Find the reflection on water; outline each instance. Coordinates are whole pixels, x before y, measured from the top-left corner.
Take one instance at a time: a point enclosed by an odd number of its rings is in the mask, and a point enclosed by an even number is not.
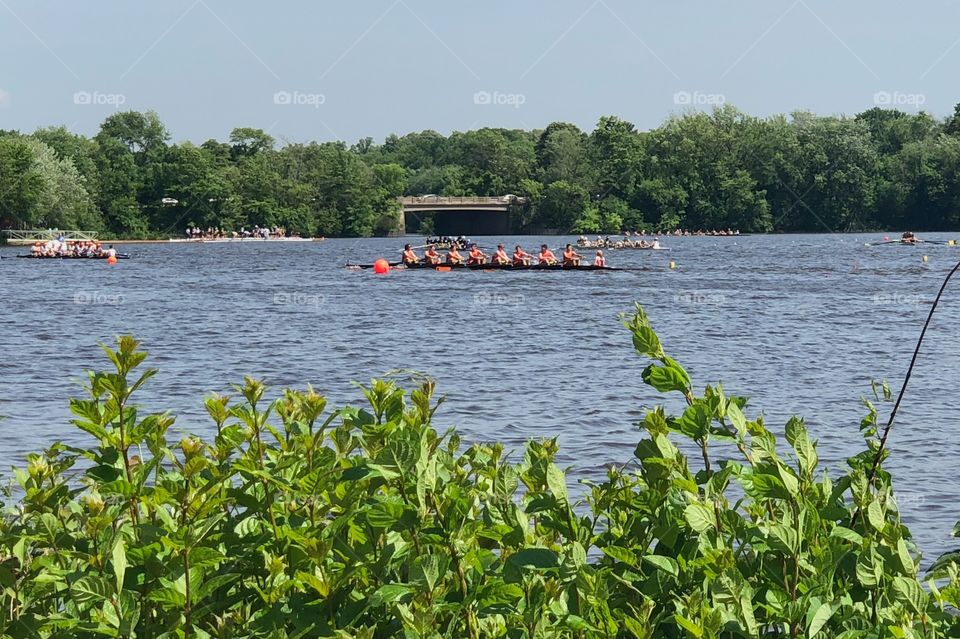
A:
[[[350,380],[364,381],[389,371],[414,369],[432,375],[449,400],[439,413],[440,426],[456,425],[468,440],[502,440],[518,451],[526,439],[560,434],[564,462],[580,477],[598,477],[607,462],[629,460],[637,439],[636,422],[660,398],[640,382],[642,366],[616,316],[637,301],[644,304],[669,353],[687,367],[698,386],[722,380],[727,393],[750,395],[753,411],[763,409],[770,424],[782,424],[790,414],[802,414],[819,442],[821,457],[836,466],[859,448],[860,397],[869,393],[869,380],[887,378],[897,389],[931,299],[960,250],[948,247],[864,246],[867,236],[812,235],[666,239],[670,251],[609,251],[610,264],[636,269],[620,272],[393,272],[386,277],[343,269],[345,262],[397,257],[403,240],[338,240],[296,245],[149,245],[129,247],[135,258],[112,267],[93,261],[0,260],[0,288],[4,295],[0,340],[4,352],[0,392],[0,467],[7,467],[55,439],[78,443],[85,435],[70,426],[67,401],[84,369],[106,364],[96,345],[120,333],[134,333],[151,353],[150,363],[161,370],[140,398],[148,409],[174,409],[181,429],[210,434],[201,396],[210,391],[226,392],[246,374],[264,378],[276,388],[311,383],[336,403],[357,402],[360,396]],[[950,408],[960,367],[960,292],[947,295],[931,330],[891,441],[891,463],[904,510],[927,557],[950,546],[949,531],[960,516],[949,460],[956,454],[956,418]],[[561,245],[567,238],[480,238],[483,245]]]

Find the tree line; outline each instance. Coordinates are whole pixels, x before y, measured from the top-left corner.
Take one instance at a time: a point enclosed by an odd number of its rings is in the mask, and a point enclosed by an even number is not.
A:
[[[227,141],[171,143],[170,134],[156,113],[129,111],[108,116],[92,139],[55,126],[32,132],[0,131],[0,228],[59,228],[97,231],[107,236],[150,237],[180,234],[188,226],[234,229],[277,225],[305,235],[362,236],[385,234],[397,229],[400,195],[481,196],[515,194],[527,202],[511,215],[516,231],[606,232],[647,229],[738,229],[744,232],[852,231],[882,228],[953,229],[960,227],[960,104],[948,118],[875,107],[854,116],[821,116],[806,112],[759,118],[725,105],[710,113],[694,112],[672,116],[657,128],[644,132],[619,117],[603,116],[591,133],[562,121],[534,131],[489,128],[443,135],[432,130],[389,136],[379,145],[369,136],[349,146],[344,142],[280,144],[260,128],[234,128]]]

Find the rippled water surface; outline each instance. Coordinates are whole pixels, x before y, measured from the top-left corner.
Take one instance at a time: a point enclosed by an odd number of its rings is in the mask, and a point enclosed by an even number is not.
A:
[[[402,240],[331,240],[306,244],[135,245],[123,248],[135,257],[112,267],[98,261],[0,259],[2,365],[0,376],[0,467],[6,468],[56,439],[81,444],[85,435],[69,425],[68,400],[85,368],[106,366],[97,344],[125,332],[141,338],[159,372],[140,398],[146,408],[174,410],[180,429],[209,434],[201,397],[209,391],[226,392],[246,374],[264,378],[276,388],[311,383],[337,403],[357,402],[360,394],[351,383],[405,368],[433,375],[448,398],[437,425],[456,425],[468,440],[501,440],[519,451],[526,439],[559,435],[565,462],[579,478],[597,475],[605,463],[629,460],[638,437],[635,423],[659,398],[639,381],[642,367],[616,314],[643,302],[669,353],[686,366],[699,387],[722,379],[726,392],[751,396],[752,414],[761,409],[778,429],[790,414],[804,415],[819,442],[821,456],[835,466],[861,448],[858,424],[871,379],[887,378],[898,389],[929,305],[960,251],[946,246],[863,246],[880,236],[810,235],[666,239],[670,251],[610,251],[610,265],[632,267],[623,272],[392,272],[387,277],[344,269],[345,262],[397,256]],[[955,410],[960,363],[960,291],[948,291],[928,335],[891,441],[891,463],[904,511],[927,558],[952,546],[948,533],[960,515],[955,484],[958,422]],[[532,249],[541,238],[502,238]],[[0,255],[8,259],[23,250],[4,248]],[[553,246],[566,238],[547,238]]]

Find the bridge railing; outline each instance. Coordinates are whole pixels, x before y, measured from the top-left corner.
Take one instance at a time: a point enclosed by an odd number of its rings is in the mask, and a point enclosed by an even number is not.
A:
[[[43,229],[7,229],[2,232],[7,236],[7,240],[9,244],[24,243],[33,243],[39,241],[44,242],[58,239],[61,235],[71,240],[80,241],[92,241],[96,240],[98,235],[96,232],[75,230]]]
[[[513,195],[499,196],[434,196],[406,196],[400,198],[401,203],[405,205],[431,205],[435,204],[444,205],[506,205],[522,203],[525,199]]]

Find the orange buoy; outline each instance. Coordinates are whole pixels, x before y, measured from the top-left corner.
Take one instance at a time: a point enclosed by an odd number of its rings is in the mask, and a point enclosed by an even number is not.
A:
[[[437,266],[435,271],[442,272],[447,272],[451,271],[451,267],[447,266]]]
[[[107,258],[107,264],[112,265],[117,263],[117,258],[112,255]]]
[[[388,274],[390,266],[386,259],[380,258],[374,262],[374,272],[377,274]]]

